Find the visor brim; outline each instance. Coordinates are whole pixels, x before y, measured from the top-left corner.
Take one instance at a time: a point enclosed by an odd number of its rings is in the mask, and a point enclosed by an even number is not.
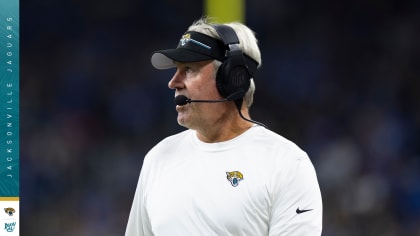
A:
[[[195,62],[211,60],[215,60],[215,58],[211,57],[212,56],[202,54],[197,52],[181,48],[179,48],[175,49],[161,50],[154,53],[153,54],[151,58],[151,64],[157,69],[167,69],[175,67],[175,62]]]

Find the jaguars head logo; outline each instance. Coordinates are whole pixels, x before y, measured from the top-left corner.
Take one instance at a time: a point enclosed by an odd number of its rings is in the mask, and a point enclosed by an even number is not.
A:
[[[180,42],[179,46],[180,45],[181,46],[185,46],[186,43],[191,40],[191,36],[188,32],[187,34],[184,34],[181,39]]]
[[[15,214],[15,209],[10,207],[8,208],[4,208],[6,214],[10,215],[8,216],[13,216],[14,212]]]
[[[237,171],[233,171],[231,172],[226,172],[227,178],[233,187],[237,187],[239,183],[239,182],[243,180],[243,174],[241,172]]]

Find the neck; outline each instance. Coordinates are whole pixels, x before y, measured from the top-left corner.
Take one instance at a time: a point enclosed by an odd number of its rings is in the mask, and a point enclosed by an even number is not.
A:
[[[198,138],[202,141],[208,143],[223,142],[234,138],[240,135],[246,131],[253,126],[253,124],[241,118],[237,110],[235,108],[234,112],[229,115],[221,117],[220,119],[215,122],[210,126],[203,127],[196,130]],[[242,109],[242,113],[245,117],[249,119],[249,114],[247,109]]]

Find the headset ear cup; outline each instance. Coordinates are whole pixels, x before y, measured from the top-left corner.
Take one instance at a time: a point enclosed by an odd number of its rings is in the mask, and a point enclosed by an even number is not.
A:
[[[248,69],[248,65],[246,63],[244,55],[239,45],[240,42],[234,30],[230,27],[226,25],[215,25],[214,27],[217,32],[221,38],[226,47],[225,59],[218,69],[216,76],[216,85],[219,92],[223,97],[227,98],[232,95],[243,94],[242,97],[236,98],[238,97],[234,95],[235,99],[239,99],[243,97],[250,87],[250,83],[251,75]]]
[[[233,67],[232,67],[229,72],[229,89],[231,89],[229,93],[229,95],[242,90],[244,94],[248,91],[250,84],[250,76],[248,70],[245,66],[241,65],[237,65]]]
[[[233,63],[232,58],[228,58],[224,63],[222,63],[217,72],[216,77],[216,86],[220,94],[225,98],[232,94],[242,90],[244,94],[248,91],[250,84],[250,75],[247,68],[243,64]]]

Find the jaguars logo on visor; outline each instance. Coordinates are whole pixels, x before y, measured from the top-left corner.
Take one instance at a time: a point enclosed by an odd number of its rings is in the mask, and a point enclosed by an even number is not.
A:
[[[181,46],[185,46],[186,43],[191,39],[191,35],[188,33],[186,34],[184,34],[180,40],[180,44]]]
[[[191,42],[195,44],[205,48],[209,50],[211,50],[211,47],[205,44],[191,38],[191,34],[189,33],[185,33],[187,34],[184,34],[180,40],[178,47],[184,47],[187,43]]]

